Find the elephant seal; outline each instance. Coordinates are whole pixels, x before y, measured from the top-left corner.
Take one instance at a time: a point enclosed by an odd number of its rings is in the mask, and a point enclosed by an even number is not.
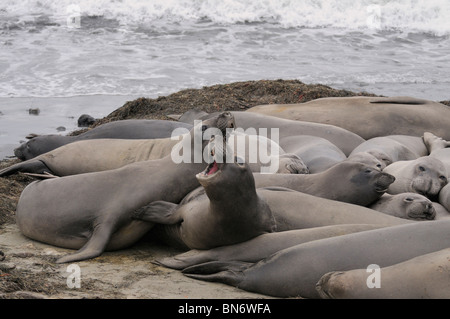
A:
[[[314,123],[306,121],[300,121],[255,113],[248,112],[232,111],[232,115],[235,117],[237,128],[241,128],[248,134],[256,134],[263,135],[258,131],[263,130],[279,129],[279,139],[286,137],[297,135],[308,135],[320,137],[326,139],[335,145],[348,156],[354,148],[366,140],[356,134],[337,126],[319,123]],[[196,118],[195,113],[186,117],[189,118],[188,124],[194,119],[203,119],[216,115],[216,113],[206,114],[202,113]],[[180,121],[183,117],[181,115]]]
[[[57,176],[64,176],[115,169],[132,163],[162,158],[170,154],[172,149],[179,141],[177,139],[165,138],[160,139],[102,139],[82,140],[66,144],[30,159],[10,166],[0,171],[0,177],[10,175],[19,172],[38,174],[43,174],[48,173]]]
[[[59,263],[83,260],[99,256],[105,250],[114,250],[123,248],[132,244],[153,227],[153,224],[132,219],[134,211],[156,200],[162,200],[177,203],[189,192],[200,185],[194,175],[204,170],[206,163],[203,154],[199,154],[209,141],[202,134],[209,127],[218,127],[222,132],[227,128],[235,125],[231,113],[225,112],[196,126],[181,140],[178,148],[170,155],[160,159],[134,163],[114,170],[82,174],[37,181],[30,184],[23,190],[17,205],[16,218],[17,224],[22,233],[29,238],[57,246],[79,250],[74,253],[58,259]],[[173,159],[177,152],[182,153],[185,160],[180,162]],[[189,144],[189,149],[182,148]]]
[[[366,269],[357,269],[345,271],[336,271],[327,273],[321,277],[316,287],[321,298],[326,299],[436,299],[450,299],[450,262],[450,248],[446,248],[438,251],[418,256],[402,262],[386,267],[380,268],[379,272],[380,276],[379,287],[369,287],[367,283],[371,273]]]
[[[275,219],[278,232],[291,230],[342,224],[364,224],[389,226],[417,222],[388,215],[363,206],[327,199],[281,187],[257,188],[257,193],[264,199],[269,206]]]
[[[408,135],[420,137],[424,132],[429,131],[450,141],[450,133],[448,129],[450,125],[450,108],[443,104],[437,102],[409,97],[359,97],[338,97],[322,98],[299,104],[274,104],[257,106],[250,108],[245,112],[268,115],[288,119],[330,124],[343,128],[358,135],[367,140],[375,137],[391,135]]]
[[[237,260],[245,262],[256,262],[265,258],[283,249],[307,242],[320,239],[338,236],[356,232],[380,228],[384,226],[372,224],[339,224],[337,225],[324,226],[268,233],[256,237],[247,241],[232,245],[223,246],[205,250],[199,250],[195,249],[172,257],[167,257],[157,260],[156,263],[168,268],[180,270],[194,265],[212,261],[226,261]]]
[[[316,289],[316,284],[324,274],[334,271],[343,271],[362,268],[366,268],[372,264],[376,264],[380,267],[385,267],[400,263],[415,257],[448,248],[450,220],[418,222],[411,224],[399,225],[316,240],[284,249],[256,263],[249,263],[238,261],[224,261],[203,263],[183,269],[183,274],[189,277],[206,281],[220,282],[249,291],[277,297],[290,297],[319,298],[320,296]]]
[[[396,217],[417,220],[433,220],[436,216],[436,211],[432,201],[420,194],[407,192],[394,195],[384,194],[381,198],[368,207],[370,208]]]
[[[344,161],[335,165],[323,172],[314,174],[262,174],[254,173],[257,188],[275,186],[289,188],[298,191],[324,198],[365,206],[369,205],[381,197],[395,180],[393,176],[385,172],[380,171],[366,164],[348,161]]]
[[[190,133],[186,128],[177,128],[174,132],[174,136],[169,138],[153,139],[95,139],[72,142],[30,159],[10,166],[0,171],[0,177],[20,172],[35,174],[49,174],[57,176],[64,176],[115,169],[131,163],[162,158],[170,154],[173,148],[179,141],[179,136]],[[286,154],[278,144],[262,136],[240,134],[232,131],[227,142],[235,148],[239,156],[251,161],[249,165],[253,171],[258,172],[296,173],[304,174],[309,173],[308,168],[301,158],[292,154]]]
[[[394,135],[392,136],[385,136],[372,138],[362,143],[353,150],[349,156],[355,155],[361,152],[368,152],[376,157],[378,155],[380,160],[384,161],[387,166],[397,161],[413,160],[430,154],[421,137],[400,135]]]
[[[198,249],[206,249],[243,242],[259,235],[276,231],[276,225],[270,208],[264,200],[260,198],[255,189],[253,174],[249,167],[242,159],[235,157],[231,163],[226,160],[226,154],[232,148],[224,146],[224,152],[218,152],[218,147],[215,148],[214,161],[202,172],[197,174],[196,178],[205,190],[205,194],[186,204],[180,205],[164,201],[156,201],[136,211],[134,218],[152,223],[163,224],[164,237],[169,236],[169,243],[178,243],[179,248]]]
[[[334,165],[348,158],[336,145],[335,145],[326,139],[321,137],[306,135],[298,135],[294,136],[289,136],[281,138],[279,142],[280,145],[284,151],[298,155],[304,162],[308,168],[311,174],[322,172]]]
[[[383,171],[394,176],[395,180],[388,188],[387,193],[392,194],[397,194],[407,192],[412,192],[421,194],[427,197],[437,196],[439,192],[447,183],[447,170],[441,161],[429,156],[424,156],[415,160],[407,161],[397,161],[386,167]]]
[[[121,120],[100,125],[76,136],[50,135],[43,135],[34,137],[22,144],[14,150],[15,156],[22,160],[27,160],[48,152],[63,145],[77,141],[89,139],[107,138],[122,139],[143,139],[164,138],[172,136],[172,132],[177,128],[185,128],[189,131],[193,126],[190,124],[174,121],[158,120]]]

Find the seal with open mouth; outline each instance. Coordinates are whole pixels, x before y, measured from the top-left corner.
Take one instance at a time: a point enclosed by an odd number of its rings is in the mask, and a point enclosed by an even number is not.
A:
[[[206,192],[185,204],[176,204],[164,201],[156,201],[136,211],[133,218],[159,224],[163,224],[158,235],[165,241],[182,248],[199,249],[205,249],[242,242],[262,234],[276,231],[275,222],[270,209],[266,202],[257,194],[252,173],[247,164],[241,159],[236,157],[230,162],[226,155],[228,149],[225,141],[220,147],[214,143],[218,141],[213,139],[209,144],[214,146],[210,150],[213,159],[206,169],[195,176]]]
[[[103,251],[122,249],[134,243],[153,227],[152,223],[135,220],[131,217],[134,211],[157,200],[162,200],[177,203],[200,184],[194,175],[203,170],[206,163],[202,155],[199,163],[191,160],[196,154],[196,138],[209,127],[221,127],[221,131],[235,126],[233,117],[228,111],[195,126],[188,135],[184,136],[180,143],[190,145],[188,162],[175,163],[171,155],[158,160],[153,160],[129,164],[119,169],[54,178],[33,182],[24,189],[19,200],[16,213],[16,221],[22,233],[29,238],[64,248],[79,249],[74,253],[60,258],[57,262],[67,262],[83,260],[99,256]],[[200,145],[200,153],[210,141],[205,137]]]

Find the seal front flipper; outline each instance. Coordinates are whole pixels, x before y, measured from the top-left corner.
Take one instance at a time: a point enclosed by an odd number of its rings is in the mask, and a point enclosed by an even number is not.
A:
[[[8,176],[18,172],[41,174],[49,173],[52,174],[54,173],[41,161],[39,160],[29,160],[31,161],[27,161],[15,164],[11,166],[4,169],[0,170],[0,177],[4,176]]]
[[[136,219],[148,222],[163,224],[169,224],[167,225],[175,224],[182,221],[182,220],[179,214],[176,214],[178,205],[176,204],[164,201],[155,201],[151,203],[136,210],[133,214],[133,219]]]

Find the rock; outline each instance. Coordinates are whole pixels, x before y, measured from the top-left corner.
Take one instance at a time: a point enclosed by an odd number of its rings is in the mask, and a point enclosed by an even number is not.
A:
[[[39,115],[40,113],[40,109],[38,108],[30,108],[28,111],[30,115]]]
[[[10,271],[11,270],[15,268],[17,266],[13,263],[7,262],[4,262],[0,263],[0,270],[4,272]]]
[[[91,116],[87,114],[82,114],[78,119],[78,127],[88,127],[93,124],[95,123],[96,119]]]

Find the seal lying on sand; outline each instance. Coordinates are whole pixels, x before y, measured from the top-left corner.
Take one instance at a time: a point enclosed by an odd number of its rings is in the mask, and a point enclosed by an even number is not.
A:
[[[283,249],[307,242],[320,239],[344,235],[350,233],[380,228],[384,226],[373,224],[340,224],[336,225],[324,226],[276,232],[261,235],[244,242],[232,245],[223,246],[206,250],[192,250],[172,257],[168,257],[157,260],[157,264],[170,268],[180,270],[198,264],[213,261],[228,261],[237,260],[245,262],[256,262],[269,256]]]
[[[279,143],[284,151],[298,155],[305,163],[309,170],[309,173],[313,174],[324,171],[334,165],[347,159],[346,155],[335,145],[326,139],[317,136],[301,135],[294,136],[290,136],[281,138]]]
[[[320,173],[304,175],[294,174],[254,174],[257,188],[275,186],[289,188],[298,191],[324,198],[365,206],[369,205],[381,197],[395,180],[393,176],[383,171],[383,172],[366,164],[348,161],[344,161],[333,166],[325,171]]]
[[[316,289],[316,284],[324,274],[333,271],[343,271],[367,267],[372,264],[376,264],[380,267],[386,267],[403,262],[415,257],[448,248],[448,244],[450,240],[450,219],[441,221],[417,222],[410,224],[387,227],[334,237],[316,240],[284,249],[256,263],[249,263],[238,261],[223,261],[203,263],[183,269],[183,273],[192,278],[208,281],[221,282],[245,290],[277,297],[295,297],[316,298],[320,297]]]
[[[450,141],[450,133],[448,129],[450,125],[450,108],[443,104],[437,102],[409,97],[331,97],[329,98],[322,98],[299,104],[274,104],[257,106],[250,108],[246,112],[268,115],[288,119],[318,123],[324,123],[341,127],[358,135],[367,140],[375,137],[391,135],[401,135],[422,136],[423,132],[429,131]]]
[[[380,268],[380,286],[369,288],[367,282],[370,275],[366,269],[357,269],[345,271],[336,271],[324,274],[317,284],[317,289],[320,296],[325,299],[425,299],[446,299],[450,298],[450,248],[446,248],[438,251],[422,255],[410,259],[387,267]]]
[[[164,138],[172,136],[172,132],[177,128],[185,128],[189,131],[193,126],[190,124],[173,121],[159,120],[122,120],[103,124],[76,136],[48,135],[37,136],[22,144],[14,150],[15,156],[22,160],[27,160],[48,152],[63,145],[77,141],[89,139],[109,138],[130,139],[143,139]]]
[[[163,224],[164,237],[170,237],[169,242],[174,242],[183,248],[196,249],[205,249],[242,242],[262,234],[275,231],[276,225],[270,209],[266,202],[256,193],[253,176],[249,166],[236,156],[231,164],[226,160],[226,152],[219,152],[216,146],[214,156],[215,160],[202,172],[196,175],[196,177],[207,193],[185,204],[179,205],[163,201],[156,201],[138,210],[135,214],[136,219],[154,223]],[[229,153],[231,148],[224,146]]]
[[[57,176],[64,176],[115,169],[132,163],[162,158],[170,154],[174,147],[184,135],[189,134],[189,130],[185,128],[178,128],[174,133],[187,132],[170,138],[154,139],[95,139],[78,141],[67,144],[33,158],[10,166],[0,171],[0,177],[20,172],[33,174],[49,174]],[[231,132],[230,137],[227,141],[236,151],[237,155],[246,159],[253,171],[258,172],[270,171],[280,173],[296,173],[305,174],[309,171],[303,160],[294,154],[286,154],[278,144],[262,136],[248,135],[236,132]]]
[[[434,207],[433,202],[426,197],[420,194],[407,192],[394,195],[384,194],[381,198],[368,207],[370,208],[396,217],[417,220],[431,220],[436,218],[436,211]]]
[[[314,123],[306,121],[298,121],[290,119],[282,118],[249,112],[232,111],[231,113],[235,118],[237,127],[244,129],[246,134],[260,134],[259,130],[264,129],[268,130],[267,134],[270,134],[271,129],[278,129],[280,140],[285,137],[300,135],[307,135],[319,137],[326,139],[335,145],[347,156],[359,145],[366,140],[361,137],[345,129],[333,125],[318,123]],[[194,119],[205,119],[217,113],[206,114],[203,112],[198,113],[194,112],[193,116],[186,116],[190,122]],[[180,116],[181,121],[185,116]],[[253,133],[251,133],[252,130],[257,130]],[[192,113],[188,111],[185,113]]]
[[[130,164],[118,169],[56,178],[33,182],[24,189],[19,200],[16,213],[16,221],[22,233],[29,238],[57,246],[79,250],[73,254],[60,258],[57,262],[69,262],[93,258],[100,255],[105,249],[110,250],[120,249],[131,245],[150,229],[154,224],[131,219],[134,211],[156,200],[162,200],[177,203],[189,192],[199,186],[195,175],[203,170],[206,164],[202,154],[198,154],[202,160],[197,163],[193,162],[198,141],[194,139],[202,136],[202,130],[211,127],[217,127],[223,131],[235,124],[232,115],[225,112],[194,127],[189,135],[185,136],[181,142],[190,145],[188,161],[177,163],[169,156],[160,159]],[[203,139],[200,152],[209,141]]]
[[[388,188],[387,193],[392,194],[397,194],[407,192],[412,192],[421,194],[427,197],[438,195],[440,191],[447,183],[447,170],[441,161],[430,156],[424,156],[415,160],[407,161],[401,161],[395,162],[385,168],[383,171],[394,176],[396,180]]]

